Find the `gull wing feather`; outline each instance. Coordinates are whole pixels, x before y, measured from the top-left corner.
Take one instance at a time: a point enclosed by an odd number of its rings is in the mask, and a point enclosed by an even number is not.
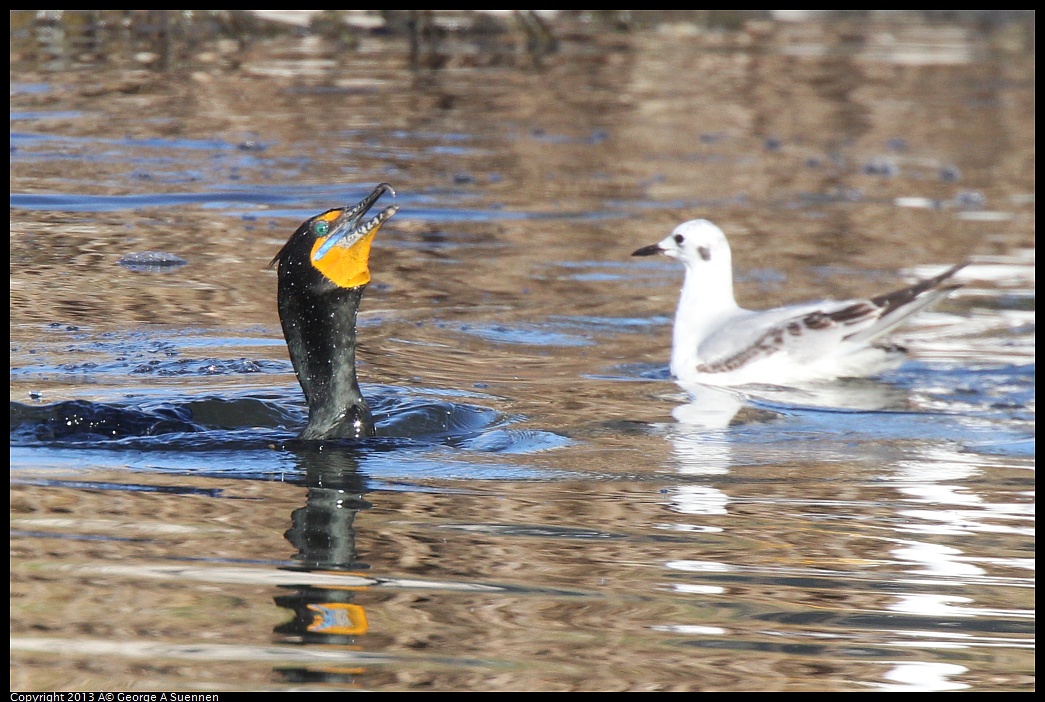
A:
[[[839,348],[849,337],[877,321],[879,308],[868,300],[850,300],[841,302],[831,301],[750,313],[738,324],[731,324],[716,331],[701,344],[698,350],[698,358],[703,359],[696,369],[702,373],[719,373],[732,371],[755,361],[783,352],[797,359],[814,360]]]

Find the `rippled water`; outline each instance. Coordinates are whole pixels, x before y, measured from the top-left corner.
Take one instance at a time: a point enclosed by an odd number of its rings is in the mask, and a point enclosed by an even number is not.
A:
[[[554,50],[538,50],[516,24],[496,34],[434,33],[413,48],[396,32],[322,38],[295,33],[253,37],[150,33],[148,24],[94,26],[11,15],[11,686],[13,690],[293,689],[460,690],[1034,690],[1034,31],[1017,22],[975,27],[890,16],[852,21],[639,22],[558,17]],[[886,375],[799,391],[769,387],[688,395],[669,378],[670,326],[682,273],[672,260],[629,257],[690,217],[712,218],[731,236],[741,304],[752,307],[882,292],[966,259],[962,289],[899,333],[913,360]],[[279,332],[271,258],[303,218],[358,199],[379,181],[393,183],[401,210],[378,234],[360,315],[360,376],[379,428],[375,440],[306,445],[293,440],[307,413]]]

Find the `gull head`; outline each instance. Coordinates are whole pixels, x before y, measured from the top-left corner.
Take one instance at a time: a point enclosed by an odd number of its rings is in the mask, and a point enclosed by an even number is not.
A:
[[[696,219],[682,223],[675,228],[670,235],[658,243],[638,249],[631,255],[640,256],[662,254],[679,260],[689,267],[712,266],[718,269],[731,270],[731,252],[724,233],[719,227],[707,220]]]

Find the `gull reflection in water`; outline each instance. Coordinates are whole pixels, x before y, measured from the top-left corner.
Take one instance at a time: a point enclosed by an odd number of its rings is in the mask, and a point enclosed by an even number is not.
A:
[[[679,475],[694,476],[715,476],[727,474],[733,464],[732,441],[728,432],[729,423],[743,405],[743,399],[735,392],[706,386],[695,386],[692,393],[687,391],[687,401],[675,407],[672,413],[677,423],[666,427],[666,435],[671,443],[675,469]],[[725,492],[704,482],[686,481],[672,488],[670,500],[673,510],[680,514],[709,516],[726,514],[730,498]],[[674,524],[672,529],[680,529],[717,531],[721,529],[698,522],[686,525]]]
[[[838,413],[893,412],[910,410],[910,396],[906,389],[871,379],[848,379],[831,382],[810,383],[799,386],[748,385],[737,387],[721,387],[692,383],[678,383],[685,393],[684,400],[671,411],[676,423],[667,429],[680,474],[720,475],[728,472],[734,461],[734,450],[742,440],[734,428],[742,424],[770,422],[788,415],[801,415],[812,412]]]

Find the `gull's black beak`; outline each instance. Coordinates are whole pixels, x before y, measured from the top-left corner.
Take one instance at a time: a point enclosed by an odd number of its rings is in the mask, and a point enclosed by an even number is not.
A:
[[[631,254],[633,256],[648,256],[663,253],[663,250],[658,243],[640,248]]]

